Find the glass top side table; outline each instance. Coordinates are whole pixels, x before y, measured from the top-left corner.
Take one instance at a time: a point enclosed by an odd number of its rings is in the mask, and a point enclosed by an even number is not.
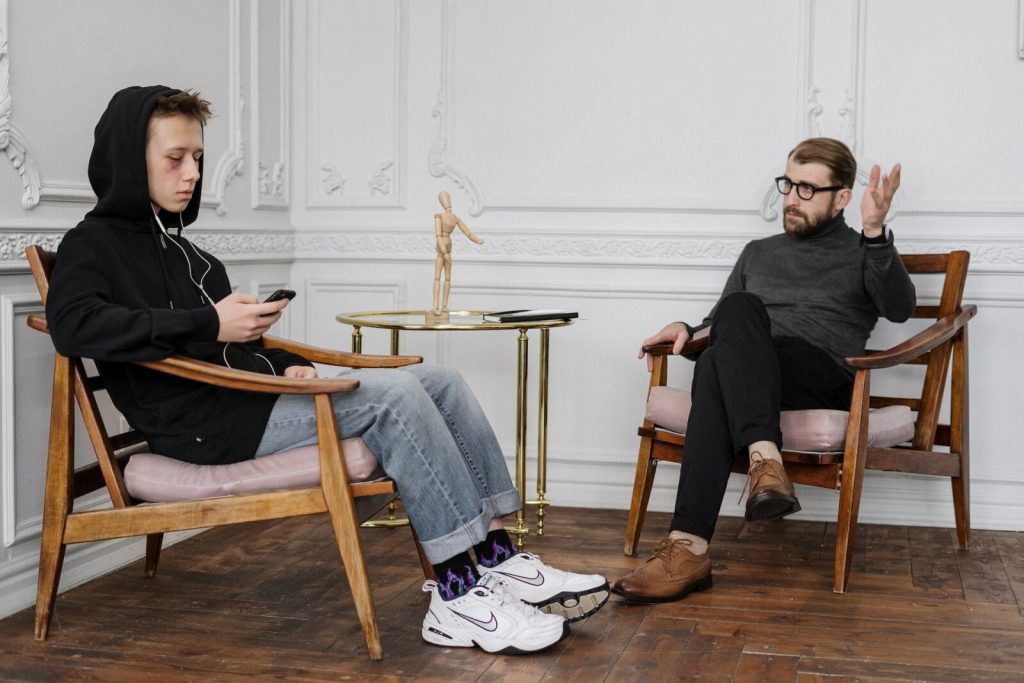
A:
[[[335,316],[338,322],[352,326],[352,353],[362,353],[362,327],[391,330],[391,355],[400,354],[400,331],[475,331],[518,330],[517,392],[516,409],[516,485],[521,497],[522,507],[516,515],[516,526],[507,530],[515,536],[518,548],[523,549],[525,536],[529,533],[525,518],[526,505],[534,505],[537,509],[537,534],[543,535],[545,507],[551,503],[546,497],[547,429],[550,329],[572,325],[572,320],[548,320],[501,323],[485,322],[482,317],[491,311],[450,311],[446,319],[436,318],[423,310],[401,311],[370,311],[342,313]],[[531,501],[526,498],[526,472],[528,344],[528,332],[532,329],[540,329],[540,361],[538,397],[537,486],[537,498]]]

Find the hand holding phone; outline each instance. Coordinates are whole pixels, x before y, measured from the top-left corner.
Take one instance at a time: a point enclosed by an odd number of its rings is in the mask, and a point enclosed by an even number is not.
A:
[[[263,303],[268,303],[280,300],[281,299],[288,299],[289,301],[296,296],[296,291],[285,289],[278,289],[266,298]]]

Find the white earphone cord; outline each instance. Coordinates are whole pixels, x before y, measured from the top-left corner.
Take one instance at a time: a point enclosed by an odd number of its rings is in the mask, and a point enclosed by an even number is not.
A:
[[[191,246],[196,255],[206,264],[206,269],[200,277],[197,283],[192,276],[191,263],[186,250],[179,243],[172,239],[159,217],[158,212],[154,211],[154,216],[163,235],[181,251],[186,261],[186,269],[190,280],[197,288],[209,304],[213,305],[212,299],[204,289],[203,284],[205,278],[212,269],[212,266],[191,242],[182,236],[181,239]],[[225,367],[232,368],[227,358],[227,349],[231,342],[224,344],[222,355]],[[254,352],[254,354],[264,360],[270,368],[272,375],[276,376],[276,372],[272,363],[264,355]],[[179,221],[184,229],[182,218],[179,213]]]

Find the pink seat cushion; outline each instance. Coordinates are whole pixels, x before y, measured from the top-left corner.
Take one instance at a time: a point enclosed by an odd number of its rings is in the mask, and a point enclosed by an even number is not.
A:
[[[818,452],[841,451],[844,446],[849,413],[845,411],[822,409],[793,411],[782,411],[780,419],[783,438],[783,448],[789,450]],[[691,393],[670,387],[653,387],[648,398],[646,419],[661,427],[685,435],[691,404]],[[905,406],[891,406],[871,411],[869,416],[868,445],[874,447],[888,447],[911,440],[914,433],[914,424],[910,408]]]
[[[125,468],[124,477],[126,486],[133,499],[151,502],[170,502],[275,490],[316,486],[320,480],[319,453],[316,444],[227,465],[198,465],[151,453],[140,453],[132,456]],[[376,459],[360,437],[341,440],[349,481],[363,481],[382,474]]]

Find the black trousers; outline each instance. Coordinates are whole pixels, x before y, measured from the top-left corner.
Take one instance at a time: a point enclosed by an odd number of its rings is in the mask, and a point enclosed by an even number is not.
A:
[[[754,294],[739,292],[728,295],[719,302],[712,320],[710,345],[697,359],[692,386],[692,406],[688,421],[685,450],[671,528],[711,540],[733,463],[737,459],[747,460],[747,445],[760,440],[772,441],[781,447],[780,411],[816,408],[849,410],[852,388],[852,376],[823,350],[803,340],[792,337],[772,337],[769,317],[761,300]]]

